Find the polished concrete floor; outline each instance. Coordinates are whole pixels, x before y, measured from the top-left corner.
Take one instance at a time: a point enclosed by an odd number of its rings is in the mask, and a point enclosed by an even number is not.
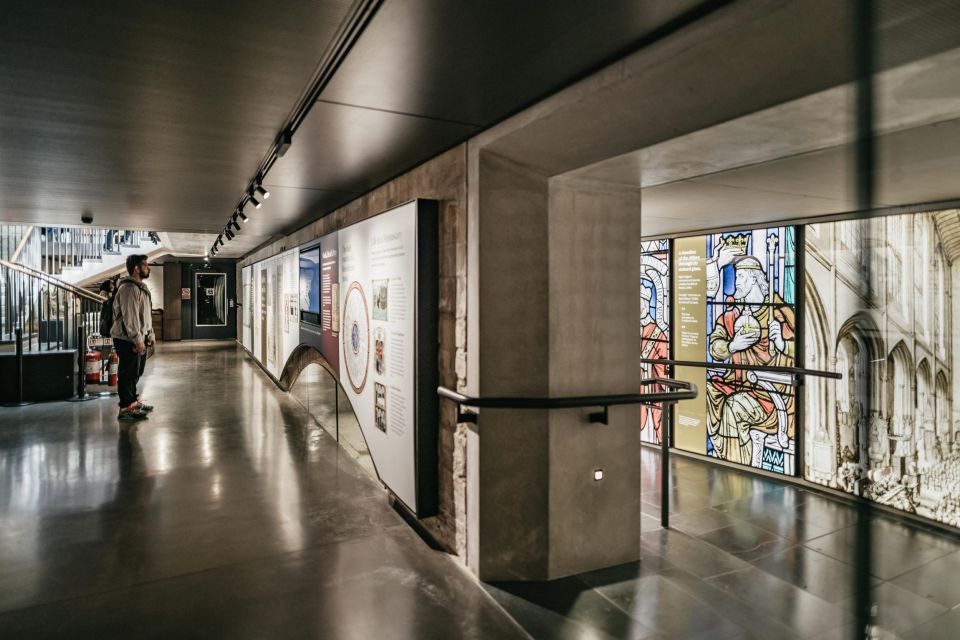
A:
[[[671,528],[660,528],[660,451],[643,449],[641,562],[546,583],[509,583],[486,585],[489,592],[536,638],[685,638],[709,640],[810,638],[847,640],[857,637],[852,628],[857,510],[848,502],[738,470],[674,454],[671,458]],[[869,518],[875,549],[869,572],[877,615],[874,637],[960,640],[960,538],[873,511]]]
[[[130,428],[117,425],[115,397],[76,404],[58,403],[0,409],[0,639],[57,637],[254,638],[587,638],[736,639],[851,638],[856,510],[846,502],[741,471],[675,455],[671,458],[672,529],[659,528],[659,453],[644,449],[642,561],[552,582],[479,585],[452,558],[428,548],[389,507],[384,492],[362,467],[354,446],[341,447],[318,424],[331,425],[333,395],[322,377],[304,377],[304,387],[294,395],[282,394],[236,346],[228,343],[164,344],[149,366],[141,389],[157,409],[149,421]],[[870,519],[877,551],[869,570],[878,616],[877,637],[960,639],[960,538],[875,512]]]
[[[163,345],[148,366],[141,390],[156,409],[150,420],[130,428],[117,425],[115,397],[82,403],[49,403],[20,408],[0,408],[0,638],[421,638],[523,638],[525,634],[453,559],[426,546],[388,505],[385,493],[335,441],[306,416],[300,404],[279,390],[231,343],[176,343]]]

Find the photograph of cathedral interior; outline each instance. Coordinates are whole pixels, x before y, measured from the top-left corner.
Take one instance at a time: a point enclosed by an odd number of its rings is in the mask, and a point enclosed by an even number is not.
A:
[[[808,225],[806,229],[806,367],[841,371],[843,381],[808,380],[806,390],[806,446],[805,479],[868,498],[876,502],[955,526],[960,525],[960,419],[953,408],[958,357],[954,318],[957,311],[952,293],[960,251],[960,210],[949,210]],[[857,401],[861,387],[872,389],[867,408]]]

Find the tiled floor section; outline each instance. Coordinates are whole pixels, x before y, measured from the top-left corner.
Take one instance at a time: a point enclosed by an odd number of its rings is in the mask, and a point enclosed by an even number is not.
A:
[[[0,409],[0,638],[85,637],[228,638],[509,638],[526,636],[452,558],[429,550],[387,505],[383,490],[306,413],[300,403],[279,391],[234,345],[219,343],[166,345],[148,367],[143,390],[158,408],[150,421],[132,429],[117,428],[115,399]],[[644,450],[642,561],[552,582],[487,585],[487,589],[534,638],[849,639],[854,576],[852,557],[858,513],[848,503],[747,473],[680,456],[672,457],[672,529],[659,528],[659,452]],[[877,637],[960,639],[960,539],[877,514],[870,520],[876,551],[871,573],[880,626]],[[302,388],[315,415],[333,398],[320,378]]]
[[[142,389],[157,409],[148,421],[132,428],[117,425],[115,398],[79,403],[49,403],[14,409],[0,408],[0,638],[350,638],[524,638],[525,634],[451,557],[430,550],[388,505],[385,493],[331,437],[313,423],[294,399],[282,393],[231,343],[165,344],[148,366]]]
[[[497,583],[487,589],[535,637],[549,638],[778,639],[811,638],[849,640],[856,637],[852,625],[852,601],[855,581],[853,559],[858,513],[855,507],[844,501],[748,473],[677,455],[671,457],[671,530],[659,527],[659,451],[646,448],[642,511],[641,562],[585,574],[546,584]],[[876,637],[960,640],[960,538],[873,512],[870,522],[875,553],[869,576],[878,613]]]

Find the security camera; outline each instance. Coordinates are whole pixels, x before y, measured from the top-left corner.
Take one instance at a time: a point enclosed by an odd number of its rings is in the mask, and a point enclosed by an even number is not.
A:
[[[84,211],[81,216],[81,220],[83,224],[92,224],[93,220],[93,216],[92,212],[88,211]]]

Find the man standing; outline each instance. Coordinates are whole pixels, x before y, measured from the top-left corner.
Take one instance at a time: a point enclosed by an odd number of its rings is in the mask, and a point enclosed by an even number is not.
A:
[[[127,277],[120,280],[114,298],[111,336],[119,358],[118,375],[119,414],[118,419],[125,421],[145,419],[153,407],[142,403],[138,400],[137,383],[144,370],[146,358],[146,348],[154,342],[151,313],[152,309],[151,295],[143,281],[149,277],[150,269],[146,255],[130,255],[126,261]]]

